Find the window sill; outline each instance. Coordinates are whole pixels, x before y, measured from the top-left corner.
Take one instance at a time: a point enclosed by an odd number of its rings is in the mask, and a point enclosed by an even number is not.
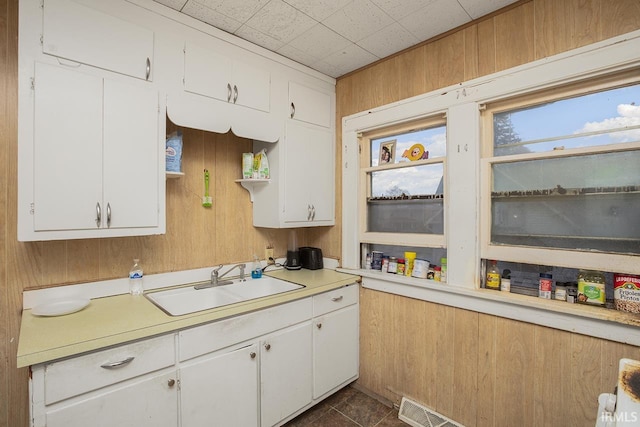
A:
[[[411,278],[362,269],[336,269],[345,272],[362,276],[362,286],[366,288],[477,312],[497,316],[604,339],[639,346],[640,342],[640,315],[597,307],[570,303],[490,290],[469,288],[426,279]]]

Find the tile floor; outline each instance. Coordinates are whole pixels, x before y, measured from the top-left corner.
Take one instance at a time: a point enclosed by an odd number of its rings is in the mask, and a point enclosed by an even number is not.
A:
[[[350,386],[347,386],[297,417],[285,424],[284,427],[406,427],[407,424],[399,420],[397,410],[386,406],[377,400]]]

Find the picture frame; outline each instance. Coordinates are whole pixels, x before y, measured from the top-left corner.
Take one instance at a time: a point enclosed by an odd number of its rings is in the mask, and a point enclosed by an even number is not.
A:
[[[396,140],[391,140],[389,141],[381,142],[379,152],[379,158],[378,165],[391,164],[395,163],[396,153]]]

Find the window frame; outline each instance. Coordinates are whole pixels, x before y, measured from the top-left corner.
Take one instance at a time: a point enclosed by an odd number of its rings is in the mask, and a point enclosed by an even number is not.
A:
[[[593,78],[588,77],[575,82],[500,100],[481,106],[481,145],[480,174],[481,178],[480,195],[480,259],[495,259],[519,263],[546,265],[580,269],[585,268],[605,271],[628,272],[632,264],[638,262],[638,256],[634,255],[599,251],[590,251],[561,248],[547,248],[491,243],[492,218],[491,213],[492,200],[491,196],[493,179],[492,170],[493,164],[512,163],[526,161],[640,150],[640,142],[624,143],[549,151],[499,156],[493,156],[494,140],[493,115],[515,109],[521,109],[551,101],[555,101],[635,84],[640,84],[640,76],[636,70],[627,70]]]
[[[371,141],[376,139],[391,138],[398,135],[439,126],[447,126],[446,116],[442,114],[435,114],[398,125],[378,128],[369,132],[360,134],[358,138],[359,154],[359,182],[357,195],[358,199],[359,224],[358,233],[360,244],[378,244],[398,246],[446,248],[447,212],[447,200],[446,169],[446,156],[414,161],[400,162],[375,166],[371,166]],[[370,175],[375,172],[435,164],[443,164],[443,215],[444,227],[443,234],[374,232],[367,231],[368,217],[367,200],[371,193],[371,180]]]

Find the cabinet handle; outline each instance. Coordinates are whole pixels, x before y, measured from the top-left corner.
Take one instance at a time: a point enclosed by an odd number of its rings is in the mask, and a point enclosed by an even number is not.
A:
[[[292,102],[291,101],[290,108],[291,106],[290,112],[291,110],[290,115],[291,116],[289,117],[294,118],[295,114],[295,104]]]
[[[169,388],[172,388],[175,384],[175,379],[169,379],[167,383]]]
[[[97,202],[96,207],[96,224],[97,228],[100,228],[101,222],[101,209],[100,204],[101,203]]]
[[[256,354],[255,352],[251,352],[250,354],[250,358],[253,359],[255,359],[256,355]]]
[[[227,86],[228,94],[227,98],[227,102],[230,102],[232,95],[232,89],[230,83],[228,83]]]
[[[308,221],[311,220],[311,205],[308,204],[308,214],[307,219]]]
[[[314,220],[315,218],[315,206],[313,205],[311,205],[312,212],[311,215],[311,220]]]
[[[321,329],[322,327],[322,323],[319,323],[316,325],[318,329]]]
[[[264,346],[267,351],[269,351],[271,347],[271,345],[267,343],[268,344],[264,344],[266,345]]]
[[[108,203],[107,206],[107,228],[110,228],[111,220],[111,212],[110,203]]]
[[[335,302],[339,302],[342,301],[343,297],[344,296],[338,296],[340,297],[335,297],[331,298],[331,301]]]
[[[151,66],[150,58],[148,56],[146,59],[146,80],[148,81],[150,76]]]
[[[106,363],[100,366],[103,368],[106,369],[117,369],[125,366],[132,362],[135,358],[136,357],[129,357],[120,361]]]
[[[234,85],[233,88],[234,91],[233,102],[235,104],[238,98],[239,93],[236,85]]]

